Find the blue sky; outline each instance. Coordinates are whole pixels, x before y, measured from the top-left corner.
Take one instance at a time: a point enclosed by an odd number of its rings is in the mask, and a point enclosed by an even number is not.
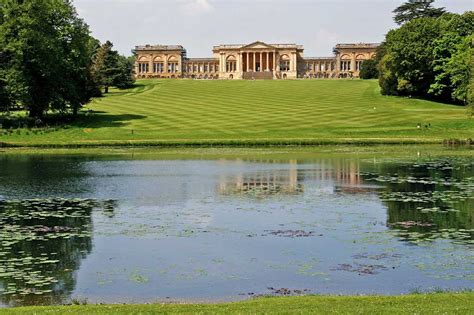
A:
[[[258,40],[270,43],[295,43],[305,45],[305,56],[331,56],[333,46],[337,43],[360,42],[380,42],[388,31],[396,27],[392,19],[392,11],[404,0],[74,0],[78,13],[90,25],[93,35],[102,41],[111,40],[122,54],[131,55],[130,51],[135,45],[150,44],[181,44],[187,49],[189,57],[210,57],[212,53],[212,46],[220,44],[233,44],[248,43]],[[437,0],[434,5],[446,7],[449,11],[461,13],[470,10],[474,10],[474,0]]]

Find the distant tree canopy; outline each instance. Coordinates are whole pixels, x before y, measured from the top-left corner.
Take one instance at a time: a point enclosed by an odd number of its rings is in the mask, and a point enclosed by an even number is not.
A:
[[[363,61],[361,66],[360,73],[359,75],[361,79],[374,79],[378,78],[377,60],[374,58]]]
[[[22,107],[28,110],[30,117],[42,118],[47,111],[70,112],[75,115],[82,106],[90,101],[91,97],[100,95],[100,89],[93,72],[94,60],[100,43],[90,35],[89,27],[78,16],[71,0],[44,0],[40,1],[0,0],[0,111],[8,110],[9,106]],[[109,79],[106,72],[104,78],[100,78],[106,83]]]
[[[439,17],[446,12],[444,8],[434,8],[432,5],[435,0],[409,0],[400,6],[396,8],[393,12],[395,14],[394,21],[399,25],[406,23],[417,18],[421,18],[426,17],[435,18]]]
[[[417,18],[404,24],[398,29],[390,31],[387,35],[385,41],[377,54],[380,86],[383,94],[421,97],[446,102],[464,104],[468,103],[469,90],[473,66],[474,12],[468,12],[462,15],[447,13],[437,18]]]

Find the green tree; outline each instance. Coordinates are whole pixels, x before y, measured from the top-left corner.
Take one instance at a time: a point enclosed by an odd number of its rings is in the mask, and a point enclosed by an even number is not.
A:
[[[100,46],[96,51],[93,63],[93,76],[98,85],[103,88],[105,93],[108,93],[109,87],[114,86],[120,88],[127,88],[133,85],[134,81],[133,76],[133,66],[127,58],[121,55],[115,50],[113,50],[113,44],[109,41]]]
[[[430,88],[429,93],[440,98],[442,100],[455,102],[465,104],[467,100],[469,83],[472,73],[473,52],[472,43],[474,36],[466,37],[462,37],[456,34],[448,33],[438,40],[434,52],[435,58],[434,65],[434,69],[437,74],[433,83]]]
[[[453,103],[466,104],[468,96],[468,83],[472,74],[472,44],[474,29],[474,12],[468,12],[462,15],[447,13],[438,18],[419,18],[406,23],[398,29],[390,31],[376,56],[378,61],[379,79],[382,93],[388,95],[403,95],[434,99],[440,101]]]
[[[98,48],[95,54],[92,70],[93,76],[96,82],[101,89],[103,88],[105,93],[108,93],[109,87],[112,86],[115,80],[115,77],[119,75],[118,60],[118,52],[113,50],[113,45],[109,40]]]
[[[114,86],[120,89],[124,89],[129,88],[133,86],[135,82],[134,75],[134,57],[130,57],[128,58],[124,56],[118,55],[118,66],[119,72],[115,79]]]
[[[10,100],[7,92],[6,85],[5,75],[6,65],[6,59],[7,61],[6,55],[1,49],[0,51],[0,112],[8,111],[8,110],[10,106]],[[3,3],[0,2],[0,37],[3,36],[3,32],[1,32],[4,19]],[[1,38],[0,42],[2,42]]]
[[[385,94],[394,95],[410,95],[420,97],[426,96],[435,75],[432,64],[434,60],[433,52],[435,40],[438,38],[440,31],[440,24],[437,19],[425,18],[420,18],[407,23],[398,29],[390,31],[387,35],[384,46],[385,51],[380,68],[380,76],[382,91]]]
[[[91,99],[88,90],[91,55],[90,47],[91,39],[88,27],[78,16],[70,0],[48,0],[36,1],[2,0],[3,21],[0,32],[0,51],[7,56],[5,68],[2,75],[6,85],[6,89],[12,100],[28,109],[30,117],[42,117],[46,111],[51,109],[62,111],[71,110],[75,113],[84,104]]]
[[[361,65],[360,76],[361,79],[373,79],[378,78],[377,60],[374,58],[363,61]]]
[[[445,8],[434,8],[432,5],[435,0],[409,0],[395,9],[393,12],[395,14],[394,21],[399,25],[406,23],[417,18],[429,17],[430,18],[435,18],[439,17],[445,13]]]

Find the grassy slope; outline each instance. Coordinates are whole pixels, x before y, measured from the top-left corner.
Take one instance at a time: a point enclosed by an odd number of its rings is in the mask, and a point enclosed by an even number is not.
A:
[[[155,314],[159,313],[176,314],[182,313],[203,314],[236,314],[291,313],[306,314],[310,313],[327,314],[437,314],[472,314],[474,310],[474,293],[455,294],[450,292],[443,294],[412,295],[393,297],[328,297],[320,296],[269,298],[260,298],[238,303],[222,304],[185,304],[181,305],[165,304],[139,305],[107,305],[91,306],[41,307],[11,309],[1,312],[5,314]]]
[[[185,143],[206,141],[273,142],[297,143],[303,140],[326,143],[351,142],[373,143],[412,142],[438,143],[447,138],[467,139],[474,136],[474,119],[467,119],[466,108],[419,100],[380,96],[377,81],[347,80],[265,81],[233,81],[143,80],[132,90],[120,91],[114,90],[106,97],[94,100],[88,107],[101,113],[85,117],[68,129],[35,135],[25,133],[0,136],[0,142],[24,145],[51,144],[108,144],[116,142],[155,143],[165,141]],[[418,123],[433,125],[429,130],[415,128]]]

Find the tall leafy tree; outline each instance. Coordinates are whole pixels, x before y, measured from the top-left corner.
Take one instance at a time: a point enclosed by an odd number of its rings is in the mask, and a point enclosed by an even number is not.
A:
[[[107,41],[98,48],[95,54],[92,70],[93,68],[93,76],[99,87],[104,89],[104,93],[108,93],[110,87],[114,86],[120,88],[127,88],[134,84],[133,77],[133,66],[127,58],[120,55],[117,51],[113,49],[113,44],[109,41]]]
[[[118,62],[118,52],[113,50],[113,44],[109,41],[107,41],[98,48],[95,54],[92,70],[94,79],[100,88],[103,88],[105,93],[108,93],[109,87],[113,85],[115,78],[119,73]]]
[[[429,98],[445,102],[466,104],[468,99],[468,84],[472,75],[472,66],[474,22],[474,12],[468,12],[462,15],[447,13],[438,18],[419,18],[406,23],[398,29],[390,31],[387,35],[386,39],[377,55],[379,72],[379,82],[383,94],[394,95],[406,95],[425,98]]]
[[[474,64],[474,48],[472,44],[474,41],[474,34],[473,36],[465,37],[456,47],[455,51],[447,63],[446,72],[449,79],[449,88],[451,100],[455,102],[463,103],[468,105],[470,89],[472,89],[472,80]]]
[[[438,37],[440,32],[440,26],[437,19],[425,18],[420,18],[407,23],[400,28],[389,32],[386,37],[385,44],[386,53],[381,62],[380,69],[381,79],[384,83],[382,87],[382,92],[386,94],[409,95],[421,97],[426,96],[435,75],[432,65],[434,60],[433,56],[434,42]]]
[[[428,17],[432,18],[436,18],[440,16],[446,12],[444,8],[436,8],[432,6],[435,0],[409,0],[395,9],[393,12],[395,14],[394,21],[399,25],[403,24],[417,18]]]
[[[44,0],[40,1],[2,0],[3,21],[1,25],[0,48],[1,52],[7,56],[4,74],[7,92],[15,102],[20,104],[27,108],[31,117],[42,117],[47,110],[52,109],[62,111],[72,110],[75,114],[83,104],[89,101],[90,97],[87,87],[91,61],[91,52],[90,48],[91,38],[88,27],[78,16],[70,0]]]
[[[119,72],[115,79],[114,85],[118,88],[123,89],[127,88],[132,87],[135,82],[134,75],[134,65],[135,61],[133,56],[128,58],[119,54],[118,61],[118,66]]]
[[[369,59],[362,62],[362,63],[360,71],[360,78],[363,79],[373,79],[378,78],[377,62],[374,57],[373,59]]]
[[[7,111],[8,111],[9,106],[10,104],[10,100],[7,93],[6,86],[5,74],[6,66],[6,55],[0,48],[0,112]],[[3,32],[1,32],[4,19],[3,14],[4,16],[3,9],[3,5],[0,1],[0,37],[3,36]],[[2,41],[0,38],[0,42]]]
[[[440,19],[440,23],[442,30],[438,39],[436,39],[433,52],[434,58],[433,66],[435,74],[434,81],[430,87],[429,94],[441,99],[439,100],[461,103],[467,103],[468,87],[471,75],[472,61],[474,51],[472,45],[474,37],[474,12],[468,12],[462,15],[452,14],[446,14]]]

